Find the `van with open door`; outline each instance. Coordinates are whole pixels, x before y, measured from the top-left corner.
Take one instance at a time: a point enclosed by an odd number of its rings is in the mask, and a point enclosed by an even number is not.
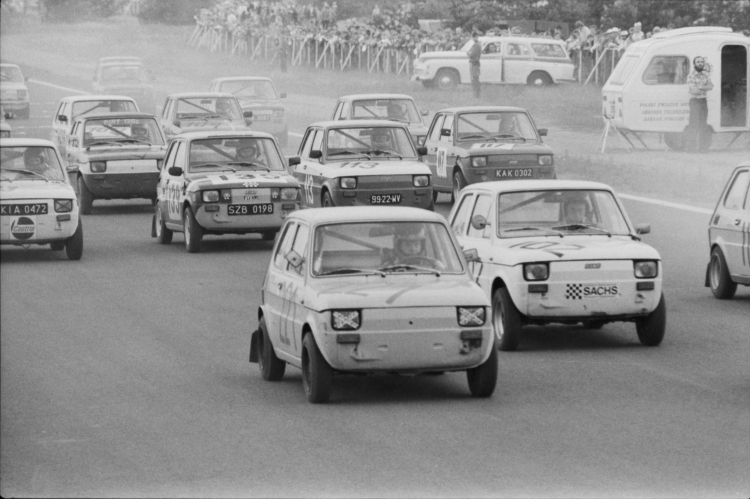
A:
[[[723,27],[687,27],[661,32],[648,39],[636,42],[627,48],[602,90],[603,116],[622,131],[663,133],[666,144],[673,149],[684,149],[688,144],[686,131],[690,118],[690,95],[687,79],[693,68],[694,57],[702,56],[714,88],[707,92],[707,124],[713,133],[734,133],[732,142],[745,133],[750,132],[750,114],[748,110],[748,87],[750,38]],[[710,133],[702,145],[706,149],[710,143]]]

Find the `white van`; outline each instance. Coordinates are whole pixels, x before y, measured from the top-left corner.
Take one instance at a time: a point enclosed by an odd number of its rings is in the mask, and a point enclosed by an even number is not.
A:
[[[687,77],[693,69],[693,59],[699,55],[705,58],[714,90],[707,91],[708,125],[715,133],[735,133],[736,137],[750,130],[750,115],[748,111],[748,55],[750,51],[750,38],[724,27],[688,27],[661,32],[648,39],[633,43],[628,47],[603,88],[603,115],[620,129],[636,132],[662,132],[667,145],[673,149],[683,149],[686,145],[685,129],[689,122],[690,113]]]

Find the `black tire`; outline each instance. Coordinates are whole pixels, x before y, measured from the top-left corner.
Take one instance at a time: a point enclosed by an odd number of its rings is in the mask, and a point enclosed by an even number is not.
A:
[[[680,132],[668,132],[663,134],[665,144],[671,149],[679,151],[685,149],[685,137],[684,133]]]
[[[171,244],[173,237],[173,231],[167,228],[164,221],[158,201],[155,208],[155,220],[154,224],[155,230],[155,235],[159,244]]]
[[[664,337],[666,328],[666,302],[662,293],[659,303],[654,311],[647,316],[636,320],[636,328],[639,340],[643,345],[650,346],[658,346],[662,341]]]
[[[453,176],[452,202],[458,199],[461,190],[466,187],[467,183],[463,174],[461,171],[457,171]]]
[[[275,238],[278,231],[266,231],[268,232],[263,232],[262,231],[261,236],[264,241],[273,241]]]
[[[59,241],[55,241],[51,243],[50,242],[50,247],[51,251],[61,251],[66,248],[65,247],[65,242],[66,241],[63,240]]]
[[[540,71],[533,71],[527,79],[527,84],[531,86],[539,87],[544,86],[549,86],[553,84],[553,80],[547,73]]]
[[[278,381],[282,379],[284,375],[286,366],[286,362],[281,360],[276,356],[272,343],[268,334],[267,328],[264,317],[261,317],[259,326],[260,334],[258,338],[258,361],[261,374],[264,380],[269,381]]]
[[[491,349],[491,353],[487,360],[481,365],[475,368],[467,370],[467,379],[470,391],[473,397],[484,398],[491,396],[496,388],[498,368],[498,360],[497,347],[493,342]]]
[[[334,207],[335,205],[329,192],[325,191],[323,196],[322,203],[322,207]]]
[[[202,229],[198,224],[190,207],[191,206],[186,206],[184,211],[183,220],[185,246],[188,253],[200,253],[202,236]]]
[[[93,195],[86,185],[84,181],[82,176],[78,176],[78,194],[80,206],[80,210],[82,214],[87,215],[91,213],[94,197]]]
[[[730,299],[735,295],[737,288],[737,283],[732,281],[725,258],[721,249],[717,246],[712,251],[709,266],[709,282],[712,293],[718,299]]]
[[[499,288],[493,293],[492,302],[492,320],[498,348],[504,351],[513,351],[517,349],[520,339],[522,323],[520,314],[512,300],[506,288]]]
[[[71,260],[80,260],[83,252],[83,235],[82,222],[79,216],[78,225],[73,235],[65,241],[66,256]]]
[[[302,362],[302,367],[303,385],[307,399],[311,403],[323,403],[329,400],[331,391],[332,381],[332,370],[330,366],[323,357],[318,348],[312,333],[307,333],[303,339]]]
[[[454,90],[457,86],[460,81],[460,77],[456,71],[451,69],[444,69],[439,70],[436,74],[434,81],[438,89],[443,90]]]

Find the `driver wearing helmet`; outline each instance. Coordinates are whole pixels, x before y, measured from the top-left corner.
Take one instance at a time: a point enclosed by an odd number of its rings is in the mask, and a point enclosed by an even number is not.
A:
[[[224,116],[231,119],[231,105],[228,99],[224,98],[219,98],[216,102],[216,113]]]
[[[132,137],[139,140],[148,141],[149,137],[148,136],[148,129],[144,126],[131,126],[131,133]]]
[[[395,103],[389,103],[387,107],[387,114],[389,119],[404,120],[406,119],[405,115],[401,106]]]
[[[590,224],[590,214],[588,204],[585,198],[578,195],[571,195],[565,200],[564,209],[564,222],[567,224],[582,224],[586,225]]]
[[[29,171],[46,176],[48,172],[48,166],[45,154],[43,149],[38,147],[28,147],[23,153],[25,167]]]
[[[250,142],[242,142],[236,149],[236,156],[238,161],[245,162],[249,162],[264,163],[264,159],[260,151],[259,145],[254,141]]]
[[[426,267],[434,269],[444,269],[444,265],[438,260],[427,255],[427,251],[425,229],[423,224],[406,223],[397,223],[395,229],[393,239],[393,249],[384,251],[383,267],[404,266]]]

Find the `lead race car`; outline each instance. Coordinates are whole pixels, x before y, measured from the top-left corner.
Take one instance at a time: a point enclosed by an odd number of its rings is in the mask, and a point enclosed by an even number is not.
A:
[[[152,224],[152,234],[162,245],[171,243],[174,231],[183,232],[186,249],[191,253],[200,252],[203,235],[213,235],[259,233],[264,240],[272,240],[288,215],[300,207],[300,190],[298,182],[287,173],[283,159],[273,135],[247,130],[240,132],[196,132],[181,134],[171,139],[158,184],[156,209]]]

